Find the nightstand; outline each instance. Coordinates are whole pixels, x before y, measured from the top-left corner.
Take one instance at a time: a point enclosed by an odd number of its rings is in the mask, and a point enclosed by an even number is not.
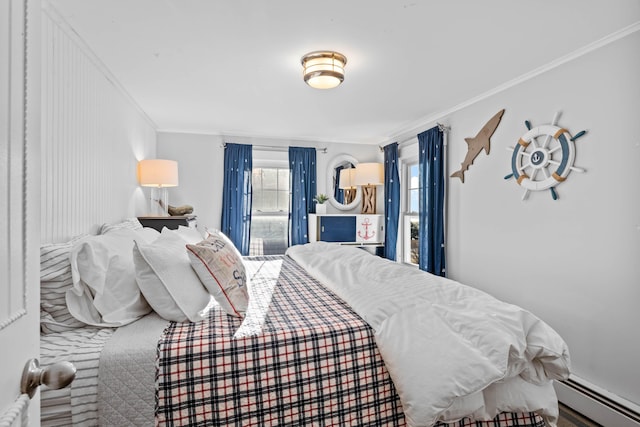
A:
[[[139,222],[141,223],[143,227],[148,227],[156,229],[157,231],[161,231],[165,226],[169,229],[176,229],[180,226],[192,227],[196,228],[196,215],[185,215],[187,216],[148,217],[138,217]]]

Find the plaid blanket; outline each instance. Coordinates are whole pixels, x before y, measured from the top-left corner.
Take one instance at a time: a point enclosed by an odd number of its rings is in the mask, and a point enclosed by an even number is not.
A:
[[[370,327],[341,300],[308,275],[287,256],[264,256],[244,259],[248,275],[251,279],[250,304],[244,321],[226,314],[218,307],[213,308],[206,320],[196,323],[171,323],[159,341],[158,356],[156,424],[182,426],[404,426],[405,422],[400,401],[377,348]],[[450,426],[501,426],[540,427],[545,425],[535,414],[501,414],[495,421],[479,424],[466,419]]]

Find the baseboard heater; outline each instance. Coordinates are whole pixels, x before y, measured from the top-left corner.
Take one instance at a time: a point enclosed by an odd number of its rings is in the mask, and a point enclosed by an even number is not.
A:
[[[567,380],[556,383],[556,389],[560,401],[569,406],[593,420],[604,426],[627,427],[625,426],[635,427],[640,426],[640,409],[636,405],[603,390],[599,391],[597,386],[592,385],[583,380],[577,380],[572,377]]]

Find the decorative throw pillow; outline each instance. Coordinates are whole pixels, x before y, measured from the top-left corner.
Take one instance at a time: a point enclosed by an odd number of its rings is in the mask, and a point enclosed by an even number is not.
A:
[[[207,314],[211,297],[192,268],[185,250],[186,242],[176,233],[165,228],[158,239],[151,244],[136,241],[133,251],[136,279],[139,287],[146,299],[154,310],[164,319],[179,322],[192,321],[196,322],[203,319]]]
[[[104,235],[92,236],[73,248],[70,257],[73,287],[66,292],[66,301],[70,312],[75,318],[93,326],[110,327],[123,326],[136,320],[152,310],[140,292],[136,282],[132,251],[134,239],[143,239],[142,234],[130,229],[112,230]]]
[[[191,264],[202,282],[220,305],[228,314],[239,317],[244,317],[248,304],[247,276],[240,254],[230,240],[222,233],[209,230],[209,237],[196,245],[188,244],[187,249]]]
[[[73,246],[88,238],[88,234],[73,238],[69,241],[61,243],[45,244],[40,247],[40,277],[41,321],[41,330],[44,334],[67,331],[86,326],[86,324],[74,318],[69,311],[66,303],[65,294],[72,286],[71,266],[69,256]]]

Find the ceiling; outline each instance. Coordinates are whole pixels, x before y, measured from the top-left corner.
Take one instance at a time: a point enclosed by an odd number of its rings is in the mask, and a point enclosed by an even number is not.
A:
[[[168,131],[286,139],[377,144],[388,141],[467,101],[628,26],[640,21],[640,0],[406,0],[325,0],[319,3],[301,0],[51,0],[47,1],[77,33],[161,131]],[[344,83],[336,89],[320,91],[303,83],[300,59],[307,52],[326,49],[339,51],[348,57]]]

